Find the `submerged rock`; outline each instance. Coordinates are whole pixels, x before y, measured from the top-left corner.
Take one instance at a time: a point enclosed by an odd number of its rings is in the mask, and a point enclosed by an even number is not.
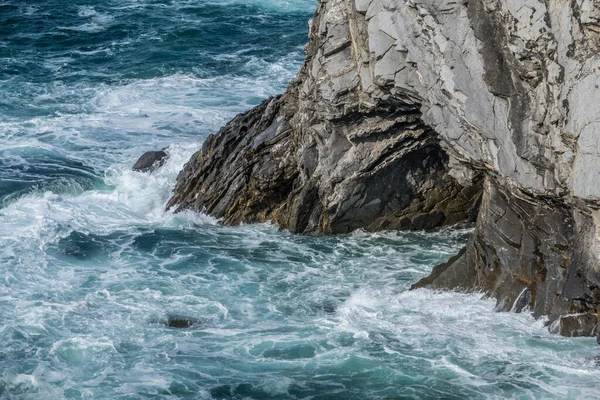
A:
[[[149,151],[143,154],[136,162],[132,168],[134,171],[141,172],[151,172],[161,167],[165,162],[168,157],[168,155],[165,151],[161,150],[159,151]]]
[[[167,326],[175,328],[187,328],[193,325],[195,323],[191,321],[183,319],[169,319],[166,323]]]
[[[191,327],[195,325],[201,324],[201,320],[196,318],[177,315],[169,316],[165,319],[162,319],[157,322],[168,327],[182,329]]]
[[[463,252],[414,286],[483,291],[497,298],[500,311],[532,310],[535,316],[548,315],[553,322],[564,316],[567,326],[573,313],[595,313],[600,303],[600,149],[598,142],[600,102],[594,101],[600,93],[600,3],[590,0],[559,2],[490,0],[441,4],[437,1],[395,2],[376,0],[322,0],[311,24],[306,63],[284,95],[266,101],[252,110],[237,117],[205,142],[181,172],[169,207],[207,212],[229,224],[275,220],[282,228],[301,233],[345,233],[357,229],[427,229],[472,219],[478,211],[475,233]]]

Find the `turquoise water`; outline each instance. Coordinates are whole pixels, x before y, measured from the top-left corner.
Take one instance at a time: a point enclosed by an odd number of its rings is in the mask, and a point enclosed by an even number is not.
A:
[[[406,288],[459,250],[471,232],[467,228],[443,230],[435,233],[363,233],[327,238],[301,237],[278,231],[272,224],[224,228],[208,217],[191,213],[174,215],[163,210],[179,170],[204,139],[232,116],[283,90],[301,65],[309,20],[317,4],[309,0],[160,0],[44,1],[0,0],[0,399],[237,399],[564,398],[599,398],[600,370],[594,358],[599,352],[593,339],[570,339],[549,334],[543,323],[526,314],[494,313],[494,302],[479,295],[420,290],[411,292]],[[170,158],[164,168],[152,174],[133,173],[129,168],[142,152],[167,147]],[[173,318],[186,318],[197,322],[187,329],[171,328],[164,323]]]

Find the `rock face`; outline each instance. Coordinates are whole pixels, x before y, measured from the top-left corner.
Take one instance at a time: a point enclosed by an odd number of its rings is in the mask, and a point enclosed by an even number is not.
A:
[[[420,121],[417,110],[402,109],[382,115],[353,115],[327,125],[332,131],[319,144],[311,134],[304,136],[296,118],[297,108],[291,108],[297,94],[289,92],[282,97],[270,99],[248,113],[238,116],[216,135],[208,137],[202,148],[185,167],[169,205],[199,210],[224,219],[224,223],[233,224],[274,220],[283,228],[300,233],[347,233],[358,228],[373,230],[398,228],[409,229],[425,229],[458,222],[475,217],[480,191],[480,179],[464,186],[448,174],[449,158],[441,148],[436,135]]]
[[[561,335],[578,337],[585,336],[592,336],[596,334],[597,316],[593,314],[574,314],[561,317],[560,322],[560,331]]]
[[[161,150],[162,151],[150,151],[143,154],[136,162],[132,168],[134,171],[143,172],[151,172],[162,166],[168,157],[167,153]]]
[[[275,220],[281,228],[300,233],[347,233],[358,228],[370,230],[393,229],[429,229],[474,218],[480,196],[481,176],[465,168],[448,156],[437,133],[423,121],[421,99],[407,92],[396,90],[392,82],[367,83],[373,95],[368,97],[362,77],[374,73],[376,55],[368,53],[369,37],[365,17],[344,1],[322,2],[312,22],[306,62],[297,79],[283,96],[268,100],[249,112],[238,116],[214,136],[208,138],[200,151],[194,155],[179,177],[175,193],[167,206],[202,211],[215,216],[230,224]]]
[[[357,229],[422,229],[453,223],[473,217],[483,192],[474,235],[464,252],[440,267],[415,287],[455,288],[484,291],[499,299],[499,310],[532,310],[536,316],[548,315],[551,321],[565,321],[562,334],[592,333],[580,323],[569,323],[570,314],[594,316],[600,303],[599,231],[600,189],[600,78],[600,3],[594,0],[470,0],[463,2],[432,0],[322,0],[311,23],[307,59],[300,73],[283,96],[271,99],[233,121],[209,139],[181,172],[170,207],[203,211],[233,223],[275,220],[283,228],[302,233],[342,233]]]
[[[413,288],[426,287],[477,290],[492,294],[497,298],[499,310],[520,312],[527,307],[536,317],[548,316],[552,322],[566,314],[575,313],[587,313],[595,316],[597,307],[600,302],[600,287],[596,284],[600,279],[592,252],[595,245],[595,226],[593,218],[585,212],[564,203],[562,199],[552,198],[535,198],[515,188],[509,189],[493,178],[487,178],[484,188],[484,195],[474,234],[465,250],[447,263],[436,267],[430,276],[415,284]],[[563,317],[560,322],[560,333],[581,336],[582,328]],[[595,329],[587,329],[591,333]]]

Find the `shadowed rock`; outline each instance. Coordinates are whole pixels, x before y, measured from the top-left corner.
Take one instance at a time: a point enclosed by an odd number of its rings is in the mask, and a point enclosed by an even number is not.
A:
[[[593,336],[597,333],[597,324],[598,320],[596,314],[586,313],[584,314],[565,315],[560,318],[560,334],[564,336],[574,337]]]
[[[168,157],[167,153],[161,150],[159,151],[151,151],[147,152],[140,157],[136,162],[132,168],[134,171],[141,172],[151,172],[161,167],[165,162]]]
[[[159,321],[164,325],[173,328],[183,329],[191,327],[195,325],[201,324],[201,321],[197,318],[181,316],[168,316],[167,319]]]
[[[593,245],[595,238],[594,220],[588,215],[570,207],[557,199],[537,198],[522,192],[518,196],[506,186],[491,178],[484,184],[484,196],[474,235],[461,253],[446,263],[434,268],[431,275],[418,282],[412,288],[427,287],[441,289],[458,289],[484,292],[498,299],[497,309],[503,311],[520,311],[526,308],[532,311],[535,317],[548,316],[551,322],[560,320],[560,333],[569,336],[595,335],[596,310],[600,304],[600,276],[589,260],[593,259]]]

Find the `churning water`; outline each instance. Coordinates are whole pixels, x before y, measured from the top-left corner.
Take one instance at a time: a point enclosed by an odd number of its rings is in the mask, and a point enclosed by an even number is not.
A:
[[[191,213],[174,215],[163,210],[179,170],[204,139],[234,115],[283,90],[301,65],[308,21],[317,4],[310,0],[0,0],[0,399],[168,399],[181,398],[250,399],[549,398],[594,398],[600,394],[600,370],[593,357],[598,353],[594,339],[571,339],[552,335],[528,314],[495,313],[493,301],[471,294],[406,290],[410,285],[459,250],[470,233],[468,229],[443,230],[436,233],[364,233],[328,238],[303,237],[280,232],[272,224],[224,228],[208,217]],[[152,174],[133,173],[129,168],[142,152],[167,147],[170,158],[165,167]],[[168,326],[181,318],[194,323],[183,330]]]

